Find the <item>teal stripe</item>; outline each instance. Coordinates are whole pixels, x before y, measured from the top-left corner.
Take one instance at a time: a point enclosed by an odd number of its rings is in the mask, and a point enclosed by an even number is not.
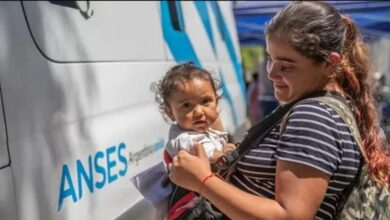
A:
[[[164,39],[168,46],[176,62],[179,63],[190,61],[193,61],[198,67],[202,67],[200,62],[196,54],[192,44],[189,38],[185,32],[175,30],[172,25],[170,15],[168,3],[167,1],[162,1],[160,5],[161,7],[162,26]],[[226,84],[224,79],[223,74],[220,74],[222,86],[222,91],[229,105],[233,119],[234,126],[237,127],[238,123],[236,111],[234,107],[232,98],[229,92],[226,87]],[[208,14],[203,13],[199,13],[201,17],[202,22],[208,21],[209,28],[206,28],[209,38],[213,36],[211,30],[211,26],[208,19],[203,19],[202,16],[208,16]],[[179,2],[175,2],[178,10],[179,19],[182,14],[180,4]],[[184,22],[181,17],[181,22]],[[204,6],[199,6],[201,8]],[[207,8],[202,8],[206,10]],[[205,27],[208,26],[204,24]],[[212,45],[214,44],[212,40]],[[181,24],[184,26],[184,23]]]
[[[178,31],[173,28],[171,21],[169,10],[168,1],[162,1],[160,5],[161,9],[162,26],[163,32],[163,36],[174,58],[177,63],[181,63],[191,61],[196,65],[200,67],[200,62],[197,56],[190,40],[186,33],[182,31]],[[176,4],[181,22],[183,22],[180,4],[178,1]],[[183,25],[184,28],[184,22]]]
[[[218,55],[216,50],[214,41],[213,34],[210,22],[210,17],[207,8],[206,2],[200,1],[194,1],[194,3],[196,7],[204,28],[207,33],[208,38],[212,47],[213,47],[214,54],[217,60],[218,60]],[[233,119],[233,123],[236,128],[238,125],[237,113],[230,93],[226,86],[226,82],[223,76],[225,76],[224,75],[220,68],[218,68],[218,72],[220,76],[222,87],[223,96],[226,100],[228,103]]]
[[[217,18],[217,23],[220,29],[222,37],[224,38],[226,47],[229,53],[230,58],[235,70],[236,76],[238,80],[244,100],[246,100],[246,90],[245,85],[244,78],[241,66],[241,63],[234,49],[234,45],[231,38],[227,28],[227,26],[224,19],[217,2],[215,1],[211,1],[210,3],[212,7],[214,13]]]
[[[219,70],[222,86],[223,97],[225,97],[227,101],[231,111],[231,113],[233,117],[233,122],[235,127],[237,128],[238,126],[238,122],[236,110],[234,107],[234,104],[231,96],[228,90],[227,89],[225,80],[223,75],[220,69]]]
[[[202,1],[194,1],[194,3],[200,16],[202,22],[205,29],[206,30],[209,41],[213,49],[214,53],[216,53],[215,44],[213,36],[213,34],[210,22],[210,17],[207,8],[206,2]]]

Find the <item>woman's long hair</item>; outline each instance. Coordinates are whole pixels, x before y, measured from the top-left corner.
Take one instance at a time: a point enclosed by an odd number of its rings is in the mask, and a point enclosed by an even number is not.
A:
[[[348,17],[342,16],[342,19],[346,27],[345,32],[344,49],[342,53],[343,58],[340,65],[340,72],[336,75],[336,79],[345,91],[354,101],[354,114],[356,119],[359,123],[360,133],[362,137],[362,144],[366,161],[369,171],[376,181],[384,185],[390,183],[390,168],[389,155],[386,149],[386,141],[384,137],[380,135],[379,125],[376,108],[374,104],[373,89],[373,74],[369,70],[369,60],[367,54],[367,50],[362,40],[359,35],[355,24]]]
[[[270,22],[267,27],[265,32],[267,36],[278,37],[288,36],[288,40],[299,53],[317,62],[322,62],[327,61],[328,52],[338,52],[342,58],[341,62],[335,73],[335,79],[342,89],[344,94],[348,99],[353,101],[352,109],[358,125],[362,139],[362,143],[363,153],[369,173],[375,181],[383,186],[388,186],[390,183],[390,164],[389,153],[386,149],[386,141],[384,136],[380,134],[379,126],[376,109],[374,104],[373,89],[373,74],[370,69],[370,63],[367,49],[355,25],[352,20],[345,16],[340,15],[336,9],[324,2],[313,1],[305,2],[301,1],[291,3],[278,13]]]

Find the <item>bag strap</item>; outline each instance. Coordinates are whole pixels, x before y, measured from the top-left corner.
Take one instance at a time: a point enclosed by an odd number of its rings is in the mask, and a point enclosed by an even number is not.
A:
[[[248,130],[247,134],[243,140],[234,151],[229,152],[229,154],[226,158],[230,158],[230,162],[228,164],[230,167],[221,174],[228,180],[230,176],[234,171],[236,165],[239,160],[250,150],[254,147],[258,146],[258,145],[268,134],[275,127],[281,122],[283,118],[290,110],[294,105],[302,100],[315,97],[320,97],[329,95],[332,92],[326,91],[321,90],[310,94],[300,99],[290,103],[283,105],[278,106],[275,110],[268,115],[261,121]]]
[[[359,147],[359,150],[366,159],[366,156],[361,146],[362,141],[360,133],[358,128],[357,123],[353,114],[346,99],[342,96],[336,92],[331,92],[330,90],[325,96],[311,97],[307,99],[314,100],[324,103],[332,109],[340,116],[350,129],[354,137],[356,142]],[[279,132],[280,132],[280,134],[284,131],[287,124],[287,120],[291,110],[286,114],[285,114],[282,120]]]
[[[336,93],[331,92],[325,96],[308,98],[314,100],[321,102],[325,104],[336,112],[343,120],[349,128],[358,146],[358,149],[362,155],[365,160],[367,158],[365,152],[362,147],[362,141],[360,133],[357,124],[356,120],[352,112],[346,99],[340,95]],[[335,217],[337,220],[341,213],[343,207],[347,199],[351,193],[353,189],[353,187],[359,179],[360,174],[362,171],[362,167],[363,161],[362,161],[357,174],[355,178],[348,187],[345,188],[342,195],[340,204],[337,212]],[[284,131],[290,111],[283,117],[280,128],[280,134]]]
[[[335,97],[317,97],[312,99],[314,99],[326,104],[336,112],[343,120],[347,125],[352,133],[356,142],[358,146],[358,149],[363,157],[357,173],[355,178],[350,185],[345,188],[342,194],[340,202],[335,218],[338,219],[340,216],[346,202],[353,190],[354,185],[359,181],[360,175],[362,173],[364,161],[367,157],[363,148],[362,147],[362,141],[360,133],[357,124],[356,120],[346,101],[342,96],[342,99]]]
[[[294,105],[303,100],[310,98],[328,96],[335,94],[335,92],[325,91],[321,90],[310,94],[296,101],[283,105],[277,107],[273,112],[268,115],[261,121],[248,130],[247,135],[239,145],[236,150],[239,155],[241,155],[245,153],[253,147],[253,142],[259,139],[259,136],[266,136],[262,135],[268,131],[272,130],[271,126],[275,126],[280,122],[284,115],[285,115],[292,109]]]
[[[363,148],[362,147],[362,141],[359,129],[355,118],[345,98],[339,95],[330,95],[332,96],[314,97],[310,99],[315,100],[316,100],[325,104],[335,111],[343,120],[346,123],[350,130],[358,146],[358,149],[365,159],[367,159],[367,157]]]

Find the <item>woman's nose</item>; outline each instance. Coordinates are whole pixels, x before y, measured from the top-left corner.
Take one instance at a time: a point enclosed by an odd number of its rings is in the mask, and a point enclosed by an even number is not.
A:
[[[274,62],[272,63],[269,62],[267,65],[267,69],[268,77],[270,80],[275,79],[277,77],[278,77],[279,74],[277,73],[276,66]]]

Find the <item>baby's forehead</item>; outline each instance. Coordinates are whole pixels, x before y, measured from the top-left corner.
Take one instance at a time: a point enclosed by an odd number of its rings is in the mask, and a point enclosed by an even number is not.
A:
[[[175,85],[175,87],[171,90],[170,97],[171,98],[176,96],[180,94],[181,96],[183,95],[195,98],[195,97],[204,96],[216,95],[216,92],[214,87],[211,81],[199,78],[194,78],[194,79],[183,81]]]
[[[177,80],[174,84],[174,88],[175,90],[180,89],[184,89],[188,87],[192,87],[198,85],[196,84],[201,84],[205,85],[210,84],[213,88],[212,84],[214,83],[211,81],[212,80],[205,77],[201,77],[195,76],[197,77],[187,78],[181,78]]]

